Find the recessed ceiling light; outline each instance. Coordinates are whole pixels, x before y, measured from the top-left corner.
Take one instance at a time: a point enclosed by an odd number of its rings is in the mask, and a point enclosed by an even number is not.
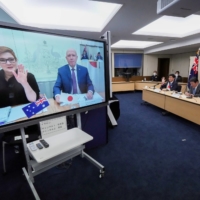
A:
[[[111,48],[131,48],[142,49],[152,46],[162,43],[163,42],[158,42],[142,41],[126,40],[121,40],[117,42],[112,45]]]
[[[198,23],[200,20],[200,16],[198,15],[191,15],[185,18],[180,17],[164,16],[156,20],[133,33],[135,35],[147,35],[156,36],[175,37],[180,38],[195,34],[200,32],[200,24]]]
[[[16,21],[20,24],[30,26],[42,28],[53,29],[71,30],[82,31],[86,31],[101,32],[107,24],[118,11],[122,5],[120,4],[99,2],[84,0],[31,0],[19,0],[15,1],[11,0],[0,0],[0,7],[9,15]]]

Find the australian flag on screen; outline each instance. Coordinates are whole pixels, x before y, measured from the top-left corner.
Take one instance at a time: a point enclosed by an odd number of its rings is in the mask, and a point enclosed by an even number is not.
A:
[[[193,76],[194,77],[198,78],[198,70],[199,56],[199,50],[198,50],[195,57],[194,62],[190,71],[189,77],[188,80],[188,88],[190,88],[190,80]]]
[[[41,111],[45,108],[49,106],[49,103],[47,99],[45,98],[47,97],[43,97],[37,100],[38,101],[33,102],[26,106],[22,108],[22,109],[28,118],[32,117],[32,116]]]

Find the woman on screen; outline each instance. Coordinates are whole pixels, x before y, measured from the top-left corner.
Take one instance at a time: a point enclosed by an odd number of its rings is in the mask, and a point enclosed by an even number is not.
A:
[[[39,97],[39,88],[35,79],[34,75],[30,73],[26,70],[22,64],[18,65],[17,60],[17,58],[13,50],[7,47],[1,46],[0,47],[0,68],[1,66],[0,75],[0,108],[8,106],[12,106],[20,104],[23,104],[36,101]]]
[[[82,55],[81,60],[87,59],[88,60],[89,59],[87,53],[87,52],[88,51],[84,50]]]

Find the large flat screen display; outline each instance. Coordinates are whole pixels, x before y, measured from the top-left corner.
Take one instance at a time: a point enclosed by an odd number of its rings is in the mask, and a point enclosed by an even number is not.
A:
[[[114,56],[114,64],[115,68],[141,68],[142,66],[143,54],[129,53],[115,53]]]
[[[106,59],[105,42],[79,38],[70,37],[66,36],[23,29],[19,29],[1,26],[0,29],[0,128],[15,124],[30,121],[30,120],[60,113],[64,113],[73,111],[76,113],[80,110],[92,109],[105,104],[107,100],[106,83]]]

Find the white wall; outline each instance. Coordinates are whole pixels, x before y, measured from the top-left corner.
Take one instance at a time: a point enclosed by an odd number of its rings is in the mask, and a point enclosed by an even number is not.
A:
[[[188,52],[190,53],[176,54],[171,56],[170,65],[170,73],[175,73],[175,71],[180,71],[180,75],[184,77],[188,77],[188,70],[190,67],[190,56],[195,56],[196,52]]]
[[[190,56],[195,56],[196,52],[190,52],[188,53],[177,54],[167,55],[161,55],[163,54],[157,55],[151,54],[147,55],[147,54],[144,55],[143,66],[143,76],[148,76],[152,75],[153,71],[156,70],[157,70],[158,62],[158,58],[170,58],[170,62],[169,73],[175,73],[175,71],[180,71],[180,75],[184,77],[188,77],[188,70],[190,66]]]
[[[0,21],[8,23],[12,23],[17,24],[17,22],[11,17],[2,9],[0,7]]]
[[[158,58],[171,58],[171,55],[149,55],[145,54],[144,56],[143,65],[143,76],[151,76],[153,72],[153,71],[157,70],[158,64]]]

